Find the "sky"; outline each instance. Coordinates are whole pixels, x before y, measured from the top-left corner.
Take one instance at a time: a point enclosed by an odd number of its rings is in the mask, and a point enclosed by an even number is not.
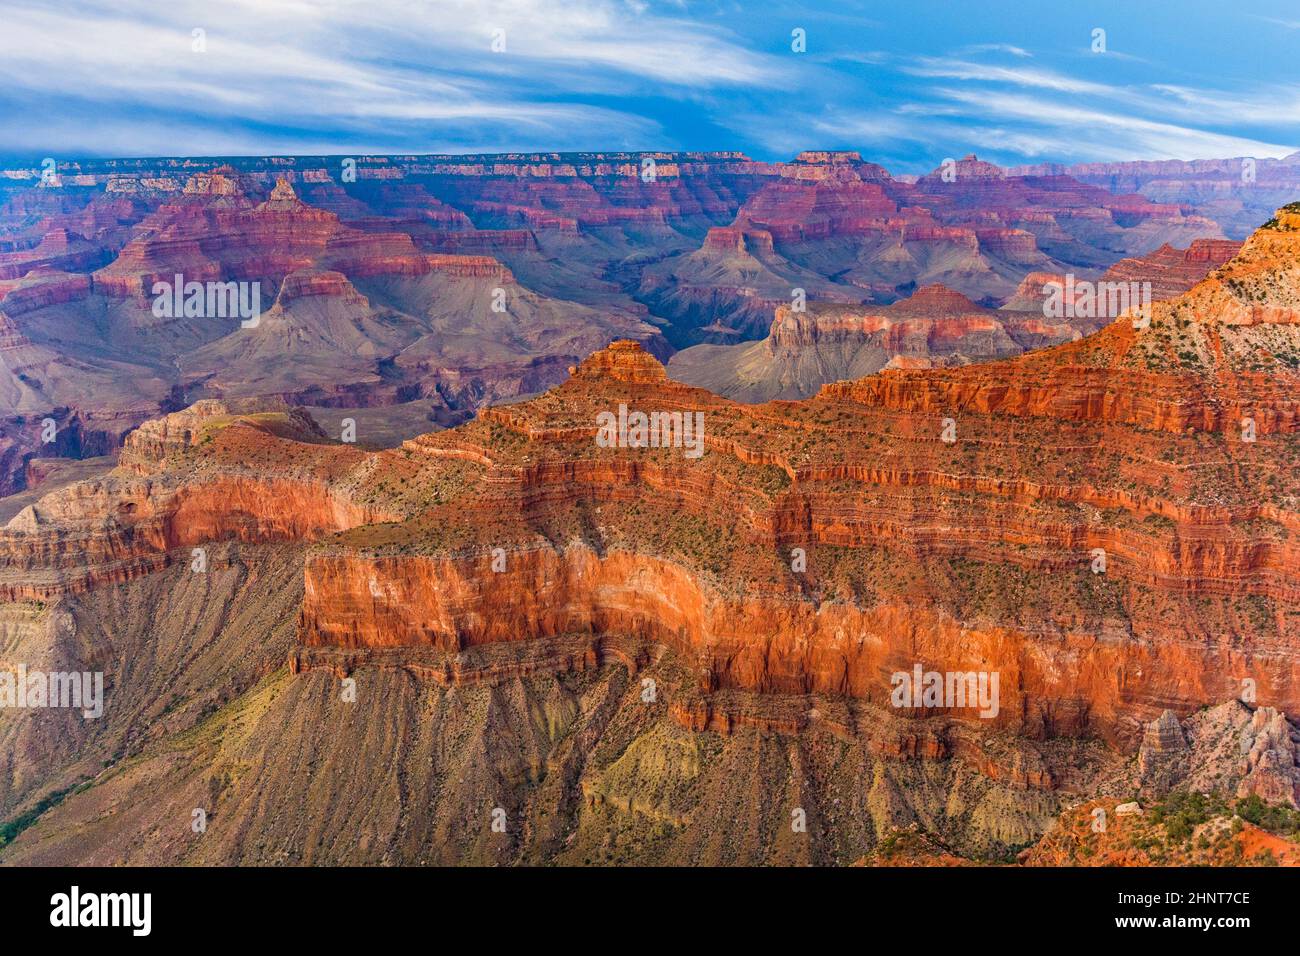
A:
[[[17,157],[433,153],[628,150],[740,150],[757,159],[786,160],[802,149],[853,149],[899,173],[924,172],[968,152],[1002,164],[1282,156],[1300,148],[1300,7],[1292,0],[1141,2],[912,0],[785,3],[611,0],[0,0],[0,152]]]

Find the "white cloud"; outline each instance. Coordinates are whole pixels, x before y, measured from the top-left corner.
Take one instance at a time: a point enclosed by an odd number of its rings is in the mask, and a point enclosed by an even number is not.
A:
[[[1060,142],[1086,144],[1093,150],[1100,149],[1128,157],[1194,159],[1198,158],[1247,156],[1279,158],[1293,152],[1293,147],[1096,109],[1087,109],[1071,104],[1051,102],[1030,96],[981,90],[948,89],[936,91],[955,101],[963,103],[985,115],[1020,120],[1051,131]]]
[[[1004,53],[1023,58],[1029,58],[1034,55],[1022,47],[1003,43],[984,43],[964,47],[961,52],[966,55],[988,53]]]
[[[1164,108],[1177,110],[1180,115],[1225,123],[1240,122],[1270,124],[1300,129],[1300,89],[1292,85],[1280,85],[1254,93],[1244,95],[1212,91],[1208,92],[1170,84],[1159,84],[1151,88],[1173,98],[1177,103]]]
[[[946,59],[921,58],[915,66],[904,67],[904,71],[920,77],[960,79],[964,80],[1008,84],[1071,93],[1109,95],[1115,93],[1115,88],[1103,84],[1067,77],[1049,70],[1030,67],[1007,67]]]
[[[935,133],[942,131],[930,118],[960,113],[968,120],[964,128],[947,128],[967,142],[983,134],[996,148],[1035,156],[1079,156],[1100,161],[1139,158],[1200,158],[1244,155],[1281,157],[1295,148],[1212,128],[1253,124],[1300,129],[1300,89],[1278,85],[1241,95],[1172,85],[1138,86],[1112,84],[1083,79],[1036,66],[991,64],[950,58],[920,57],[902,68],[903,72],[927,80],[958,80],[970,85],[957,87],[941,84],[926,86],[922,100],[899,108]]]
[[[1300,20],[1295,20],[1253,15],[1256,19],[1292,30],[1300,29]]]

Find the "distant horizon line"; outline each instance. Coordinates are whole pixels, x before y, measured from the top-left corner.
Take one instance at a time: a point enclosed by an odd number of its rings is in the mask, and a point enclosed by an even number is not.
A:
[[[734,161],[777,164],[799,164],[804,156],[816,153],[856,157],[856,161],[890,169],[884,162],[872,159],[859,149],[813,147],[797,151],[785,159],[757,159],[740,149],[701,149],[533,150],[507,150],[492,152],[305,152],[157,154],[121,155],[51,151],[39,156],[25,152],[20,155],[0,153],[0,167],[7,171],[32,169],[38,172],[44,160],[50,158],[69,163],[139,163],[162,160],[194,162],[264,161],[279,160],[451,160],[534,160],[587,161],[605,158],[655,158],[672,159],[688,157],[705,161]],[[1045,167],[1074,168],[1078,167],[1176,163],[1191,165],[1249,159],[1256,161],[1288,164],[1300,161],[1300,148],[1280,156],[1256,155],[1203,156],[1192,159],[1166,158],[1135,158],[1120,160],[1067,161],[1046,159],[1036,162],[1005,165],[989,160],[978,160],[1008,171]],[[923,175],[941,168],[945,162],[978,159],[978,154],[968,153],[962,157],[946,156],[924,173],[903,172],[899,175]]]

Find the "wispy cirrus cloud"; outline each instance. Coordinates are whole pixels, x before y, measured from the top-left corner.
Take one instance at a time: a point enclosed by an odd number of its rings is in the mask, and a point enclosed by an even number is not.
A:
[[[905,171],[928,169],[944,157],[973,152],[1005,163],[1286,154],[1300,141],[1300,71],[1286,54],[1289,20],[1185,8],[1172,17],[1134,6],[1106,14],[1107,53],[1089,52],[1092,23],[1053,9],[1028,20],[1014,0],[986,0],[978,12],[955,12],[948,0],[914,0],[888,8],[847,0],[812,5],[792,0],[760,9],[696,0],[123,0],[6,0],[0,30],[0,150],[125,153],[320,152],[454,152],[662,148],[741,149],[774,159],[803,148],[855,148]],[[795,29],[806,37],[806,53],[790,44]],[[203,30],[204,51],[195,52],[194,30]]]
[[[1022,128],[1041,131],[1043,138],[1058,143],[1072,140],[1088,143],[1093,152],[1112,158],[1139,156],[1168,157],[1234,157],[1238,156],[1281,157],[1294,150],[1289,146],[1148,119],[1120,112],[1053,102],[1025,95],[947,88],[937,92],[957,102],[979,107],[986,116],[1021,122]]]
[[[233,142],[256,141],[258,124],[277,128],[277,141],[368,143],[379,149],[409,149],[430,141],[533,142],[540,148],[571,148],[602,130],[605,145],[654,147],[663,135],[657,123],[611,102],[648,86],[688,94],[726,86],[760,87],[778,82],[782,65],[737,43],[726,31],[604,0],[508,0],[471,4],[440,0],[359,3],[340,0],[230,0],[220,3],[83,0],[58,7],[17,0],[7,8],[0,38],[0,75],[9,104],[40,101],[70,117],[87,116],[110,104],[118,127],[136,115],[142,127],[175,116],[177,147],[194,153],[213,152]],[[119,149],[120,135],[105,129],[59,125],[34,126],[8,110],[0,118],[0,131],[11,145],[55,140],[72,131],[83,148]],[[594,94],[609,102],[582,102]]]
[[[943,157],[976,151],[1008,161],[1042,159],[1112,161],[1138,158],[1281,157],[1293,152],[1300,137],[1300,87],[1284,82],[1227,90],[1168,83],[1116,82],[1077,75],[1064,67],[1075,63],[1069,57],[1055,56],[1056,66],[1043,65],[1029,51],[1000,44],[969,45],[952,56],[891,56],[872,61],[906,92],[893,103],[882,103],[871,109],[826,109],[808,118],[804,142],[827,142],[843,147],[854,143],[897,155],[928,148],[928,163],[936,164]],[[1290,129],[1293,139],[1269,139],[1237,131],[1251,126]],[[788,146],[795,138],[774,123],[761,126],[775,141]]]
[[[1177,109],[1178,115],[1220,122],[1245,122],[1261,124],[1278,124],[1295,126],[1300,123],[1300,85],[1278,84],[1272,88],[1238,93],[1199,90],[1170,84],[1158,84],[1152,89],[1173,98],[1178,106],[1165,109]]]
[[[965,46],[959,51],[960,55],[965,55],[995,53],[1004,53],[1023,58],[1032,58],[1033,54],[1020,46],[1004,43],[982,43]]]
[[[1300,29],[1300,19],[1290,19],[1255,15],[1255,18],[1264,22],[1274,25],[1283,27],[1289,30],[1295,30]]]
[[[1065,93],[1103,95],[1111,94],[1114,88],[1103,84],[1066,76],[1051,70],[1036,67],[1006,66],[994,63],[977,63],[953,59],[922,57],[914,64],[902,67],[904,72],[920,77],[964,80],[1024,87],[1031,87]]]

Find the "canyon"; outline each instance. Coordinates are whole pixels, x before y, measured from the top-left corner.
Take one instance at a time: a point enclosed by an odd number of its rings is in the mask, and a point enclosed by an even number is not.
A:
[[[1242,240],[1277,207],[1291,201],[1300,185],[1300,151],[1281,158],[1240,157],[1186,161],[1166,160],[1070,164],[1049,163],[1015,168],[1009,172],[1018,175],[1065,175],[1082,182],[1119,192],[1140,194],[1155,203],[1193,203],[1205,215],[1215,220],[1229,239]]]
[[[1073,305],[1074,276],[1031,271],[997,310],[977,305],[965,296],[938,283],[917,290],[909,297],[878,307],[830,305],[777,306],[767,338],[750,343],[727,345],[701,344],[675,353],[667,366],[671,377],[744,402],[811,397],[824,384],[858,378],[886,368],[940,367],[986,361],[1074,340],[1096,331],[1120,314],[1108,301],[1080,316],[1081,309],[1060,309],[1057,316],[1049,306],[1048,293],[1055,286]],[[1096,283],[1124,284],[1149,293],[1152,301],[1166,300],[1184,292],[1234,255],[1241,245],[1228,240],[1194,240],[1185,251],[1165,244],[1146,256],[1119,259]]]
[[[1078,825],[1096,806],[1165,805],[1179,787],[1230,800],[1299,807],[1300,555],[1300,205],[1283,206],[1243,243],[1172,244],[1197,217],[1139,199],[1113,199],[1108,237],[1154,247],[1105,263],[1117,280],[1142,274],[1171,298],[1087,326],[1045,330],[1030,277],[1102,257],[1063,225],[1096,187],[1007,173],[969,157],[956,170],[982,194],[1057,207],[1041,235],[956,200],[940,224],[893,238],[989,250],[976,282],[884,289],[880,273],[845,282],[888,301],[819,303],[807,313],[778,312],[767,343],[784,349],[885,336],[868,360],[845,357],[843,380],[796,379],[796,398],[721,395],[670,377],[670,335],[619,336],[452,425],[379,447],[340,441],[302,408],[302,390],[230,389],[150,418],[126,434],[114,469],[27,503],[0,532],[0,651],[6,659],[107,671],[104,721],[0,712],[0,817],[28,820],[0,850],[0,863],[881,863],[905,832],[926,834],[922,856],[1030,865],[1137,860],[1129,844],[1092,846]],[[666,157],[653,184],[597,160],[508,163],[510,176],[422,159],[429,181],[492,228],[599,238],[624,251],[637,231],[736,207],[734,227],[709,226],[700,249],[786,271],[870,260],[894,192],[938,196],[942,175],[902,184],[851,154],[807,154],[768,181],[742,157]],[[283,280],[278,296],[373,297],[434,267],[415,241],[354,237],[282,180],[260,205],[235,204],[231,216],[292,216],[294,240],[327,274]],[[705,453],[697,459],[670,445],[597,443],[599,416],[624,406],[646,413],[703,415]],[[893,677],[923,671],[999,675],[996,716],[964,703],[895,705]],[[1214,843],[1224,859],[1296,852],[1288,841],[1246,830]],[[178,224],[133,247],[131,275],[145,274],[185,232]],[[614,176],[629,195],[655,192],[661,216],[610,199]],[[696,161],[711,168],[712,190],[670,181]],[[189,185],[229,200],[237,189],[210,178]],[[680,345],[704,327],[697,312],[674,329]],[[192,808],[207,809],[207,832],[189,831]],[[460,220],[433,206],[439,227]]]
[[[779,309],[805,299],[813,308],[877,310],[940,283],[985,310],[1006,307],[1031,275],[1068,273],[1094,280],[1119,262],[1226,237],[1219,193],[1203,210],[1199,192],[1169,202],[1123,193],[1056,171],[1011,171],[968,156],[922,176],[897,176],[851,152],[809,151],[788,162],[757,162],[739,153],[622,153],[192,159],[62,159],[55,168],[0,169],[0,493],[25,489],[32,459],[100,457],[115,453],[131,428],[202,399],[275,398],[368,422],[367,409],[394,409],[391,426],[361,440],[390,443],[464,420],[486,404],[538,393],[562,381],[569,366],[618,338],[639,341],[661,360],[693,345],[743,346],[767,334]],[[154,284],[188,282],[255,285],[264,315],[250,328],[226,314],[155,315]],[[866,374],[875,362],[849,359],[845,374]],[[806,393],[815,377],[802,373],[795,393]],[[1048,330],[1029,339],[1044,345],[1057,333]]]

